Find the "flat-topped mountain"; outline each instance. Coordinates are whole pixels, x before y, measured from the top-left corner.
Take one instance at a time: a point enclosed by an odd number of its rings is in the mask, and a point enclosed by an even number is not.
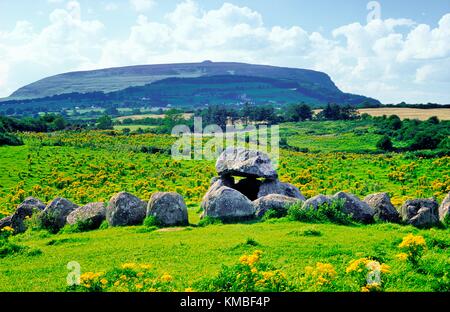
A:
[[[158,106],[170,104],[175,105],[194,105],[248,102],[259,103],[275,103],[279,104],[303,101],[313,104],[321,104],[331,102],[342,104],[359,104],[363,102],[369,102],[373,104],[380,104],[377,100],[362,96],[345,93],[339,90],[327,74],[312,70],[230,62],[216,62],[207,61],[199,63],[188,63],[132,66],[85,71],[71,72],[45,78],[20,88],[5,100],[16,100],[20,101],[56,97],[60,100],[68,99],[63,94],[72,94],[69,99],[79,96],[84,100],[88,100],[91,94],[95,100],[109,102],[129,100],[134,101],[147,101],[151,105]]]

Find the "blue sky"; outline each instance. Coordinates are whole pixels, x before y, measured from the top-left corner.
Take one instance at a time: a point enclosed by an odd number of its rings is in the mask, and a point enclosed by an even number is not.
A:
[[[54,0],[0,0],[0,97],[7,96],[19,87],[47,76],[69,71],[139,64],[211,60],[216,61],[238,61],[315,69],[327,72],[342,90],[374,97],[386,103],[397,103],[401,101],[450,103],[450,0],[420,1],[379,1],[380,15],[374,14],[375,9],[366,9],[369,1],[359,0],[334,1],[317,0],[313,1],[293,0],[270,1],[266,0],[183,0],[179,1],[139,0],[80,0],[76,1]],[[367,21],[368,14],[372,14],[371,20]]]

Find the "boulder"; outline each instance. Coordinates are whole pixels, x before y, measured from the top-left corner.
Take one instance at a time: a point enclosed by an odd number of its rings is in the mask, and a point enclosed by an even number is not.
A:
[[[184,225],[188,225],[188,214],[186,205],[183,198],[180,194],[171,192],[157,192],[152,195],[148,204],[147,211],[146,215],[155,217],[161,225],[166,226]]]
[[[259,218],[263,217],[266,212],[271,209],[276,211],[279,216],[284,216],[287,214],[289,206],[296,203],[301,201],[300,199],[286,196],[277,194],[270,194],[253,201],[253,205],[255,210],[255,216]]]
[[[218,157],[216,164],[216,170],[220,176],[236,176],[262,178],[276,179],[278,175],[274,168],[268,155],[262,152],[238,147],[240,148],[229,147]]]
[[[41,222],[44,228],[46,228],[53,232],[57,232],[63,227],[65,226],[67,217],[74,210],[79,207],[65,198],[56,198],[47,205],[40,215]]]
[[[11,227],[12,223],[11,220],[12,216],[8,216],[2,219],[0,219],[0,230],[4,228],[5,227]]]
[[[249,199],[252,201],[257,199],[258,197],[259,190],[262,182],[256,178],[250,177],[249,178],[245,178],[241,180],[232,187],[244,195]]]
[[[445,222],[443,221],[447,218],[445,217],[450,218],[450,192],[444,199],[439,208],[439,217],[441,222]]]
[[[147,203],[141,200],[135,196],[129,193],[125,192],[120,192],[112,197],[109,202],[106,213],[106,218],[111,226],[123,226],[138,225],[142,223],[146,215]]]
[[[356,221],[361,222],[367,224],[373,222],[375,211],[366,203],[362,201],[357,197],[355,195],[343,192],[337,192],[332,198],[332,200],[343,200],[343,212],[350,215]]]
[[[202,218],[207,216],[213,218],[217,218],[223,221],[233,221],[239,219],[248,219],[254,217],[254,209],[251,201],[241,193],[229,187],[223,186],[207,193],[203,199],[201,206],[204,211],[202,215]]]
[[[303,205],[303,209],[312,209],[317,210],[319,206],[324,205],[324,204],[331,205],[332,204],[332,200],[330,196],[326,196],[321,194],[319,194],[305,201]]]
[[[429,228],[439,223],[438,203],[434,199],[430,198],[431,199],[418,199],[408,200],[402,205],[401,210],[401,214],[403,221],[416,227],[421,228]]]
[[[90,203],[75,210],[68,215],[67,220],[67,224],[73,225],[80,222],[85,229],[98,229],[103,221],[106,219],[106,208],[105,203],[101,202],[94,203]]]
[[[288,183],[284,183],[277,180],[264,180],[261,185],[257,196],[258,198],[263,197],[270,194],[277,194],[295,198],[305,201],[305,197],[302,195],[298,188],[293,185]]]
[[[12,225],[11,225],[14,229],[16,233],[22,233],[26,231],[26,226],[24,221],[27,217],[31,217],[35,212],[40,212],[44,210],[46,206],[42,201],[33,197],[28,197],[18,206],[11,219]]]
[[[394,206],[393,206],[387,193],[375,193],[377,194],[372,194],[365,197],[363,201],[369,205],[373,210],[374,208],[375,213],[374,217],[379,220],[387,222],[393,222],[398,223],[400,220],[400,215]]]

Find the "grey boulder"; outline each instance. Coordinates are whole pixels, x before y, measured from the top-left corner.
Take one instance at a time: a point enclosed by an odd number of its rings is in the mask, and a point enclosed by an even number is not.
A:
[[[255,216],[259,218],[263,217],[265,213],[269,210],[275,210],[279,216],[284,216],[287,214],[289,206],[302,201],[300,199],[286,196],[277,194],[270,194],[253,201],[255,212]]]
[[[284,183],[277,180],[266,180],[262,182],[259,188],[259,191],[257,195],[258,198],[263,197],[270,194],[277,194],[295,198],[305,201],[306,199],[301,193],[299,189],[293,185],[288,183]]]
[[[362,201],[357,197],[355,195],[343,192],[337,192],[332,198],[332,200],[343,200],[343,212],[349,215],[356,221],[361,222],[367,224],[373,222],[374,218],[375,211],[366,203]]]
[[[216,169],[219,175],[250,177],[276,179],[278,175],[274,168],[268,155],[262,152],[243,148],[239,148],[229,147],[218,157],[216,164]]]
[[[180,194],[171,192],[157,192],[152,195],[148,204],[147,211],[147,216],[154,216],[158,221],[161,225],[165,226],[184,225],[188,225],[188,214],[186,205],[183,198]]]
[[[109,202],[106,213],[106,218],[108,222],[111,226],[123,226],[138,225],[142,223],[146,215],[147,203],[141,200],[137,197],[129,193],[125,192],[120,192],[112,197]]]
[[[75,210],[68,215],[67,219],[67,223],[71,225],[78,223],[82,223],[83,227],[86,227],[86,229],[95,229],[99,228],[101,224],[106,218],[106,210],[105,203],[101,202],[95,203],[90,203]]]
[[[379,220],[387,222],[391,222],[398,223],[400,220],[400,214],[392,204],[389,197],[387,193],[375,193],[377,194],[372,194],[365,197],[363,201],[369,205],[373,210],[374,208],[375,213],[374,217]]]
[[[330,196],[319,194],[305,201],[302,208],[305,209],[310,209],[317,210],[319,206],[326,205],[330,205],[332,204],[332,200]]]
[[[441,222],[444,222],[446,218],[450,218],[450,192],[444,199],[439,208],[439,217]]]
[[[251,201],[241,193],[229,187],[222,186],[207,193],[203,198],[201,206],[204,211],[202,215],[202,218],[206,217],[217,218],[223,221],[233,221],[239,219],[248,219],[254,216],[254,209]]]
[[[401,214],[403,221],[416,227],[421,228],[429,228],[439,223],[438,204],[435,200],[430,198],[431,199],[418,199],[408,200],[402,205],[401,210]]]
[[[46,206],[42,201],[33,197],[28,197],[18,206],[16,210],[12,216],[11,222],[16,234],[17,233],[22,233],[26,231],[25,219],[32,216],[34,213],[43,211]]]
[[[45,209],[41,212],[40,217],[43,227],[48,229],[53,232],[56,232],[66,225],[67,216],[78,207],[77,205],[64,198],[56,198],[47,205]]]

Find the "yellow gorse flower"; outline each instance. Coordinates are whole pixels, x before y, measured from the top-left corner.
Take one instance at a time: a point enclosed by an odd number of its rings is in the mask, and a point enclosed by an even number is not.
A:
[[[161,276],[161,280],[165,282],[169,282],[173,280],[172,276],[167,273],[165,273]]]
[[[240,262],[243,264],[251,266],[255,265],[260,259],[262,254],[262,251],[260,250],[255,250],[252,255],[244,255],[240,257]]]
[[[403,261],[407,260],[408,256],[408,254],[404,253],[400,253],[396,255],[397,258]]]
[[[317,286],[322,286],[330,283],[336,278],[337,274],[336,270],[334,269],[333,265],[327,263],[318,262],[315,267],[313,267],[309,266],[305,267],[305,276],[308,278],[313,280]]]
[[[418,235],[416,236],[411,233],[409,234],[403,238],[402,242],[400,243],[398,247],[401,248],[408,248],[417,246],[426,247],[426,242],[423,236]]]
[[[6,226],[2,228],[1,231],[3,232],[7,232],[12,234],[14,231],[14,229],[13,228],[9,226]]]

